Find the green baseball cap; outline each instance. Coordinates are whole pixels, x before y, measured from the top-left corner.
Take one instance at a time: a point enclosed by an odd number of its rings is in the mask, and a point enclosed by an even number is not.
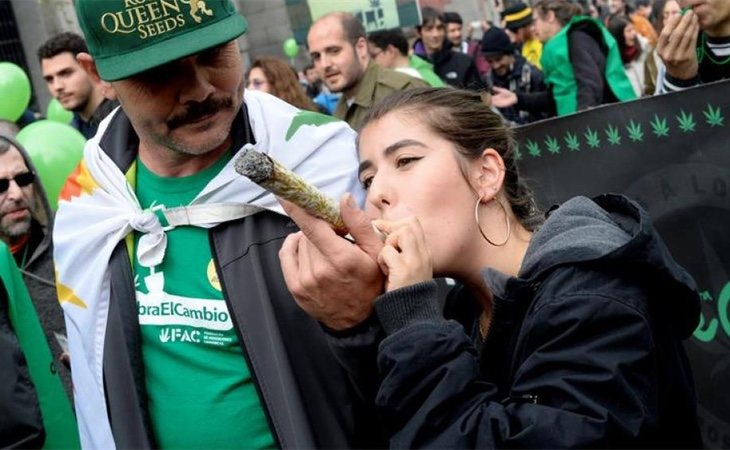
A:
[[[98,71],[102,79],[109,81],[124,79],[150,69],[230,41],[245,33],[247,26],[245,18],[236,11],[230,0],[76,0],[75,5],[79,22],[85,36],[90,53],[94,57]]]

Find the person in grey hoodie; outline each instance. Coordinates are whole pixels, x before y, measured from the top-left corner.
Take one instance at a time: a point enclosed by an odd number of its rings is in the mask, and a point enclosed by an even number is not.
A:
[[[54,361],[47,369],[53,373],[59,372],[67,393],[71,398],[72,390],[69,370],[64,362],[67,358],[59,340],[65,339],[65,323],[62,309],[58,301],[54,279],[52,234],[53,214],[40,179],[25,149],[7,133],[0,133],[0,239],[9,247],[20,270],[46,336]]]
[[[692,376],[682,341],[691,335],[699,320],[699,300],[694,280],[673,258],[640,206],[621,195],[571,198],[544,218],[518,173],[510,132],[475,92],[417,89],[390,96],[372,110],[359,136],[360,179],[368,193],[364,213],[347,221],[357,245],[340,238],[324,224],[289,204],[286,209],[303,231],[288,238],[279,254],[285,279],[300,306],[330,329],[330,344],[351,376],[378,407],[393,448],[630,448],[667,447],[696,448],[701,446]],[[442,305],[432,277],[451,276],[462,283]],[[380,246],[360,223],[369,221],[386,236]],[[374,287],[382,292],[377,298],[368,295]]]

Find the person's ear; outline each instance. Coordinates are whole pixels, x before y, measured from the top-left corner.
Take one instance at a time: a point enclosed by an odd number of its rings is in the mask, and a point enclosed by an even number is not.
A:
[[[92,82],[101,86],[101,91],[105,98],[112,100],[116,100],[117,96],[112,84],[106,81],[102,80],[98,72],[95,62],[89,53],[81,52],[76,57],[79,64],[92,80]]]
[[[367,40],[363,37],[359,37],[354,46],[357,57],[364,65],[366,65],[370,58],[367,44]]]
[[[394,46],[392,44],[388,44],[384,51],[387,55],[389,59],[392,59],[395,55],[399,55],[400,51]]]
[[[471,169],[472,186],[478,195],[482,197],[484,201],[488,201],[496,197],[504,184],[505,172],[505,165],[503,160],[499,153],[493,148],[485,148],[479,158],[473,161]]]
[[[552,23],[556,21],[556,16],[554,11],[552,10],[548,10],[545,17],[547,23]]]

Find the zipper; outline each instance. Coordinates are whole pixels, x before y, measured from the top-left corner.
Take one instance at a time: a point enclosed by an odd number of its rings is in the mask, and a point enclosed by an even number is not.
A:
[[[229,311],[230,316],[233,323],[235,332],[239,340],[239,346],[248,367],[249,372],[264,411],[265,416],[275,442],[277,448],[282,449],[283,447],[280,441],[278,431],[274,425],[266,399],[263,394],[255,369],[251,361],[239,323],[229,296],[227,293],[225,278],[223,277],[216,251],[215,240],[213,229],[209,230],[209,237],[211,253],[215,268],[219,279],[224,300]]]

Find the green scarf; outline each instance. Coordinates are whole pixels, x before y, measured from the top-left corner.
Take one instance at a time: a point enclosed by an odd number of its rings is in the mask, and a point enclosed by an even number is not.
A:
[[[5,244],[0,241],[0,276],[8,294],[9,302],[8,308],[10,321],[28,365],[30,375],[38,396],[46,437],[43,449],[67,448],[80,448],[76,420],[69,400],[58,375],[51,372],[49,368],[54,361],[34,307],[11,253]]]

